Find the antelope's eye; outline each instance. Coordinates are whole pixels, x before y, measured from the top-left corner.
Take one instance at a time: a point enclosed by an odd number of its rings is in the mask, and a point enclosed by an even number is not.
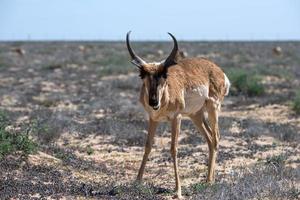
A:
[[[161,77],[161,75],[160,74],[156,74],[155,76],[154,74],[154,79],[158,81]]]
[[[164,78],[165,80],[167,78],[167,74],[165,73],[160,73],[156,75],[158,79]]]

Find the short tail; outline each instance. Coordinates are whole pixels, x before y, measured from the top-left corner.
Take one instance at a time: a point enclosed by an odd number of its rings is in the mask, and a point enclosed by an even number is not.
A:
[[[229,93],[229,91],[231,84],[228,78],[224,72],[225,86],[225,95],[226,97]]]

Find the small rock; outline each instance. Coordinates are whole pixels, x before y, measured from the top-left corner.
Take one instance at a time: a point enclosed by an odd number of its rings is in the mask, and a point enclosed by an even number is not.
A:
[[[163,56],[164,54],[163,50],[159,49],[157,52],[159,56]]]
[[[282,48],[279,46],[277,46],[272,49],[274,55],[278,56],[282,55]]]
[[[81,52],[85,52],[86,51],[86,47],[82,45],[79,45],[78,47]]]
[[[26,52],[24,49],[20,48],[12,48],[11,51],[16,53],[21,56],[23,56],[27,53]]]

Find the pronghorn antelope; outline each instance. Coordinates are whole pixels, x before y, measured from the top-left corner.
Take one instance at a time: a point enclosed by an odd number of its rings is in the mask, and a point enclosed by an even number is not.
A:
[[[140,101],[149,115],[148,134],[143,159],[136,179],[141,182],[147,160],[151,150],[156,129],[159,122],[164,121],[170,121],[172,129],[171,144],[171,153],[174,166],[177,198],[181,198],[181,186],[179,177],[177,155],[178,138],[180,130],[182,116],[186,116],[190,118],[204,136],[208,144],[209,150],[209,157],[207,182],[213,182],[215,174],[215,165],[219,141],[220,137],[218,123],[218,117],[224,96],[229,92],[230,83],[224,72],[215,64],[207,59],[199,58],[188,58],[180,57],[176,38],[172,34],[168,33],[172,38],[174,43],[173,50],[166,60],[158,63],[147,63],[138,56],[131,47],[129,39],[130,33],[128,31],[126,39],[127,47],[132,60],[131,62],[138,67],[142,81],[142,85],[140,93]],[[206,120],[205,113],[207,113],[208,121]]]

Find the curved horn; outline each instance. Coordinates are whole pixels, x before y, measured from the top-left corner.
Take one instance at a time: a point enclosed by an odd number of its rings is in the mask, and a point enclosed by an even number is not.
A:
[[[132,48],[131,48],[129,39],[131,31],[129,31],[126,36],[126,40],[127,48],[132,59],[132,61],[131,62],[138,67],[141,68],[142,65],[146,63],[145,61],[140,58],[140,57],[136,55]]]
[[[168,67],[169,66],[176,64],[176,61],[175,61],[178,50],[178,44],[176,39],[175,36],[174,36],[170,33],[168,31],[168,33],[172,38],[174,43],[174,47],[173,47],[172,51],[168,57],[165,61],[164,66]]]

